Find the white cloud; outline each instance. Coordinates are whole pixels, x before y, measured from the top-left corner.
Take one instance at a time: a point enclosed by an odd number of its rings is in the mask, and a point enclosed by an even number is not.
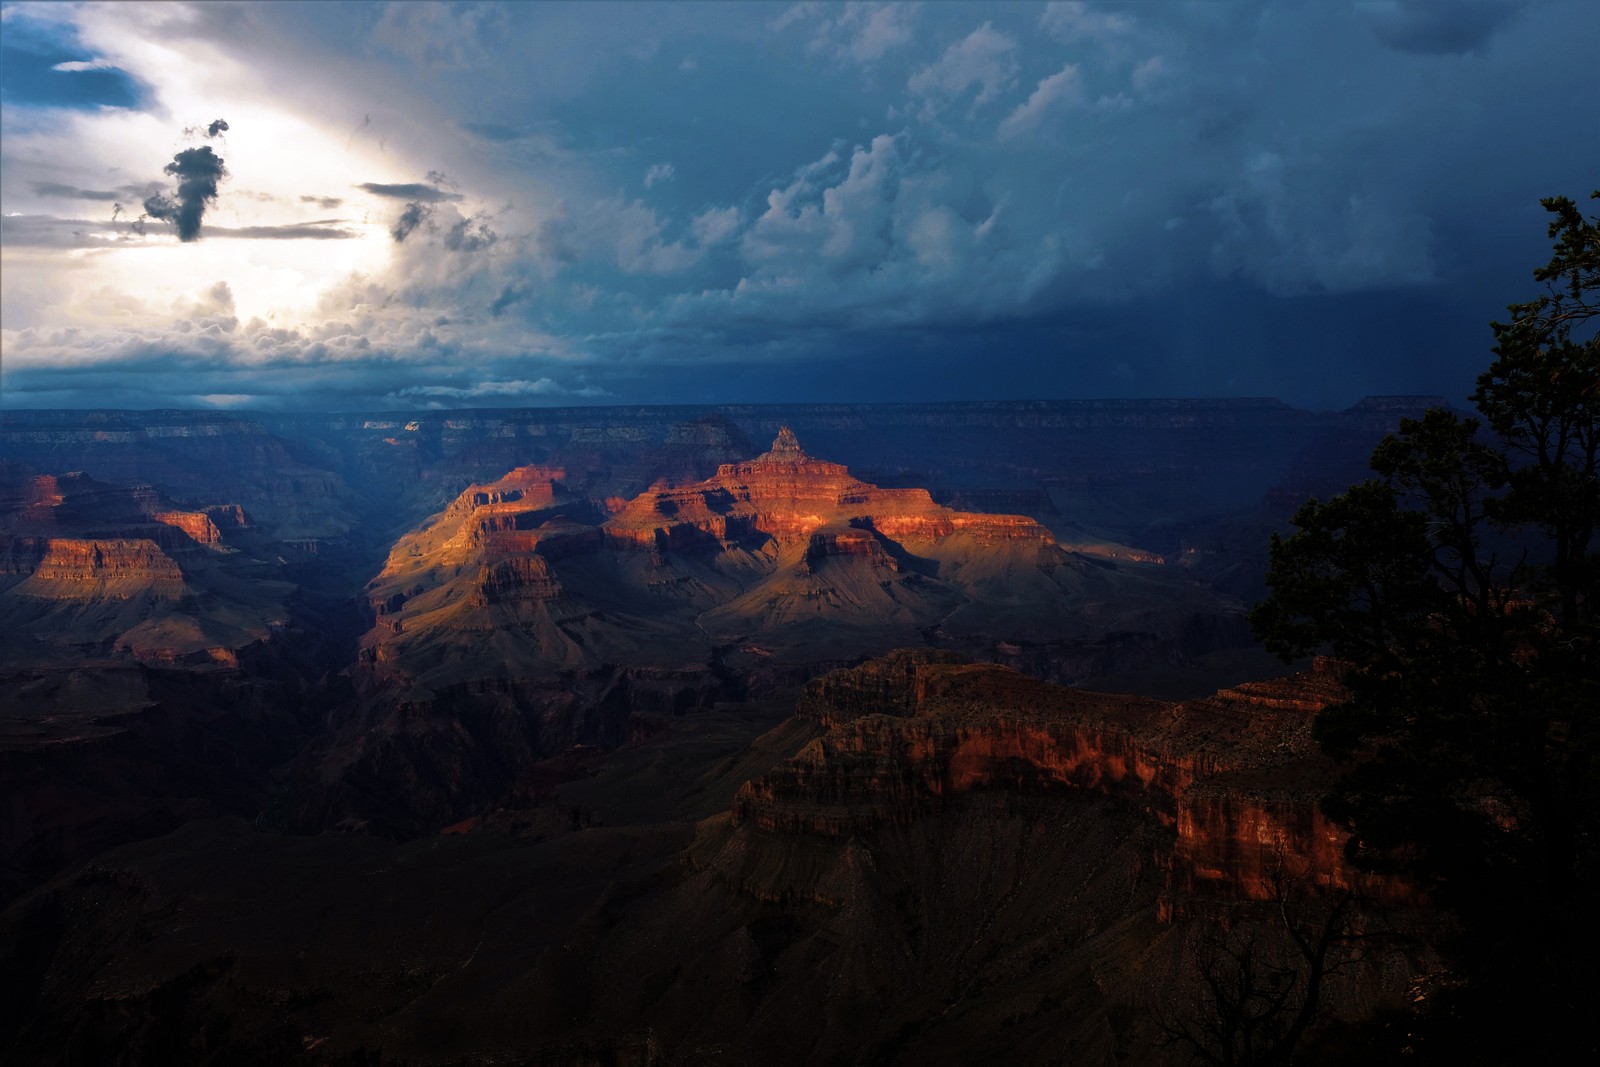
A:
[[[1029,98],[1001,123],[997,133],[1000,138],[1006,139],[1034,130],[1048,111],[1060,101],[1074,101],[1081,96],[1081,80],[1078,66],[1069,63],[1060,71],[1041,80]]]
[[[782,12],[771,24],[771,29],[778,31],[785,29],[794,24],[818,16],[822,9],[822,5],[816,0],[803,0],[803,2],[794,5]]]
[[[499,3],[470,3],[450,4],[392,1],[386,5],[372,32],[374,41],[421,67],[444,69],[467,67],[483,63],[487,54],[487,45],[506,28],[508,14]]]
[[[59,63],[52,66],[52,70],[60,72],[84,72],[106,70],[115,70],[119,69],[115,64],[107,60],[97,58],[89,61],[71,61]]]
[[[665,162],[651,165],[644,175],[643,184],[647,190],[657,184],[671,180],[675,174],[675,169],[671,163]]]
[[[1015,41],[987,21],[961,41],[949,47],[938,61],[915,72],[908,81],[908,90],[923,101],[923,114],[926,119],[976,85],[978,89],[971,111],[992,101],[1014,85],[1018,69]]]
[[[1052,37],[1064,42],[1088,40],[1102,43],[1133,31],[1135,23],[1131,16],[1096,9],[1078,0],[1056,1],[1047,5],[1040,17],[1040,24]]]
[[[732,237],[738,230],[741,222],[739,209],[733,207],[708,209],[693,219],[691,225],[691,231],[694,235],[697,243],[703,247],[709,247],[720,243]]]
[[[1133,87],[1141,93],[1147,93],[1169,77],[1170,72],[1163,56],[1155,55],[1140,62],[1135,68],[1131,76]]]
[[[844,11],[831,27],[825,25],[816,39],[823,42],[830,28],[841,32],[842,39],[831,43],[835,52],[863,65],[878,60],[891,50],[905,46],[913,40],[915,19],[919,4],[911,3],[854,3],[847,3]]]

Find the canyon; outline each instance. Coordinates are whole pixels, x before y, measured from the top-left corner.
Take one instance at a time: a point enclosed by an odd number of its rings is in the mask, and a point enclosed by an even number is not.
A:
[[[1014,1048],[1020,1060],[1150,1058],[1171,994],[1193,980],[1193,948],[1221,926],[1266,922],[1289,884],[1308,915],[1354,892],[1368,917],[1416,910],[1408,888],[1356,875],[1315,802],[1334,772],[1310,742],[1310,718],[1340,693],[1327,663],[1291,673],[1251,647],[1242,608],[1261,591],[1266,538],[1299,502],[1357,479],[1371,444],[1427,398],[1377,398],[1344,412],[1304,413],[1267,400],[523,411],[311,416],[177,412],[8,412],[0,417],[0,788],[7,990],[0,1045],[23,1060],[62,1048],[85,1060],[132,1048],[130,1062],[416,1062],[683,1063],[804,1046],[793,1062],[964,1061]],[[1419,960],[1395,951],[1353,966],[1328,994],[1334,1016],[1358,1018],[1403,991]]]

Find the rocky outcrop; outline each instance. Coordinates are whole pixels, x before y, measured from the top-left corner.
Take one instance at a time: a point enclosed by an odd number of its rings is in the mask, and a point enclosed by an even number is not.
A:
[[[149,665],[207,672],[236,669],[241,649],[266,639],[285,624],[292,584],[281,580],[282,546],[248,528],[239,505],[182,506],[151,483],[108,483],[79,472],[38,475],[17,465],[0,470],[0,635],[6,636],[0,666],[84,670],[96,665],[131,659]]]
[[[0,529],[19,536],[89,536],[114,540],[150,540],[168,555],[181,556],[222,543],[220,524],[231,527],[243,526],[243,512],[237,505],[216,505],[195,511],[177,507],[150,484],[107,484],[76,472],[62,475],[42,475],[0,486]]]
[[[1202,700],[1178,703],[1076,690],[1036,681],[1000,667],[957,663],[950,656],[907,650],[812,681],[796,711],[825,728],[795,756],[738,790],[732,823],[769,833],[840,838],[927,818],[963,794],[992,793],[1019,798],[1077,791],[1115,798],[1153,818],[1176,835],[1166,862],[1172,891],[1236,899],[1267,900],[1284,877],[1325,892],[1351,888],[1403,896],[1403,888],[1359,876],[1343,860],[1344,835],[1321,815],[1316,802],[1334,774],[1310,743],[1309,720],[1341,693],[1329,667],[1287,679],[1245,685]]]
[[[153,541],[145,539],[129,540],[88,540],[58,538],[45,541],[32,575],[41,582],[75,583],[129,580],[154,583],[182,583],[182,573],[177,564],[165,555]]]
[[[815,459],[804,452],[791,429],[783,426],[769,451],[747,462],[722,464],[713,478],[690,486],[655,488],[639,496],[604,524],[608,539],[619,546],[659,551],[712,551],[732,545],[758,546],[769,539],[779,544],[806,543],[819,529],[871,529],[895,540],[931,541],[968,531],[983,541],[1022,540],[1054,546],[1050,533],[1029,517],[958,513],[935,503],[926,489],[886,489],[854,479],[845,465]]]
[[[203,545],[212,545],[220,543],[222,539],[219,528],[207,513],[166,510],[157,510],[150,513],[150,518],[156,522],[179,530],[196,543]]]
[[[484,605],[514,600],[556,600],[562,595],[562,587],[553,575],[545,558],[536,554],[503,559],[484,567],[480,587]]]

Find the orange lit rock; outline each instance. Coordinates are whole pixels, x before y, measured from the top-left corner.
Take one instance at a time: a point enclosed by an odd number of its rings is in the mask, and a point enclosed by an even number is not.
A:
[[[656,487],[637,497],[604,524],[608,538],[623,546],[665,551],[715,550],[736,543],[805,543],[822,528],[872,530],[896,540],[932,541],[965,531],[986,540],[1022,540],[1054,545],[1051,534],[1030,517],[960,513],[936,504],[925,489],[885,489],[854,479],[844,465],[815,459],[805,453],[789,428],[783,428],[769,451],[748,462],[721,465],[714,477],[696,484],[674,488]],[[863,540],[854,542],[867,552]]]
[[[1332,780],[1333,768],[1310,743],[1309,720],[1341,692],[1330,669],[1225,690],[1207,699],[1182,702],[1087,692],[1036,681],[1001,667],[955,663],[946,655],[907,650],[812,681],[796,711],[825,727],[800,753],[740,788],[733,807],[733,822],[769,832],[843,837],[926,816],[959,794],[990,790],[1023,796],[1081,789],[1119,798],[1149,814],[1176,834],[1167,862],[1170,886],[1177,892],[1235,899],[1272,900],[1276,881],[1285,878],[1326,891],[1360,888],[1377,895],[1405,896],[1405,888],[1360,876],[1343,859],[1344,835],[1321,815],[1316,802]]]
[[[134,589],[149,586],[160,595],[174,597],[182,594],[183,575],[177,563],[165,554],[153,540],[144,539],[9,538],[5,538],[0,556],[5,573],[32,575],[17,591],[30,595],[56,599],[91,594],[103,583],[123,583]]]

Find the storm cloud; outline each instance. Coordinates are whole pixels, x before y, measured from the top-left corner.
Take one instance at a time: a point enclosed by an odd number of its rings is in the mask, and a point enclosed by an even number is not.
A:
[[[123,198],[123,194],[110,190],[88,190],[52,182],[34,182],[33,187],[35,194],[44,197],[113,202]]]
[[[209,204],[214,203],[218,195],[218,185],[227,175],[223,159],[215,154],[209,146],[181,150],[164,169],[165,173],[178,177],[176,196],[157,194],[144,199],[144,212],[152,218],[175,223],[180,241],[191,242],[199,239],[203,217]]]
[[[463,200],[460,194],[442,190],[430,184],[415,183],[386,184],[382,183],[362,183],[356,187],[375,196],[425,203],[434,203]]]
[[[428,225],[434,210],[431,206],[418,202],[412,202],[407,205],[390,230],[393,240],[397,243],[402,243],[418,228]]]
[[[505,5],[492,20],[466,5],[436,5],[362,19],[335,5],[183,6],[195,49],[160,52],[159,7],[58,6],[97,45],[61,59],[105,58],[183,115],[262,113],[226,132],[230,185],[195,174],[193,228],[208,240],[177,252],[138,237],[138,223],[59,218],[153,199],[153,215],[180,225],[185,185],[129,192],[123,182],[152,170],[129,130],[164,130],[169,111],[48,108],[8,94],[3,161],[3,302],[8,388],[45,403],[26,383],[67,382],[69,365],[103,369],[71,378],[86,397],[100,380],[156,406],[192,385],[138,363],[171,352],[204,359],[206,393],[271,395],[273,404],[493,403],[514,388],[571,400],[596,387],[628,403],[1273,394],[1299,406],[1344,407],[1367,393],[1432,392],[1463,401],[1490,355],[1488,321],[1534,293],[1528,272],[1550,256],[1540,196],[1585,194],[1596,181],[1590,77],[1600,6],[1579,1],[1336,0],[1317,4],[1205,3],[645,5],[629,20],[586,5]],[[239,299],[234,332],[172,311],[224,279]],[[1484,131],[1515,129],[1518,152],[1493,151]],[[225,143],[201,125],[183,147]],[[36,19],[16,4],[6,30]],[[305,91],[261,95],[262,80]],[[264,365],[316,372],[262,375]]]

